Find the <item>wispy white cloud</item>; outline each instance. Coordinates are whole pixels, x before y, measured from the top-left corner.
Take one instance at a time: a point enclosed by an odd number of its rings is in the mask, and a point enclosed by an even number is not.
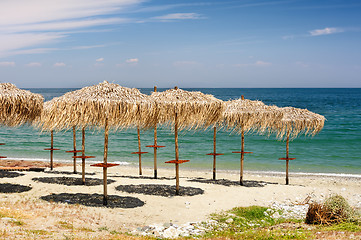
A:
[[[127,63],[137,64],[139,61],[139,59],[137,58],[130,58],[132,59],[127,59],[126,62]]]
[[[58,62],[53,65],[55,67],[64,67],[67,65],[63,62]]]
[[[30,0],[7,0],[5,1],[0,1],[0,57],[22,54],[25,52],[30,53],[35,53],[34,49],[44,49],[44,45],[56,43],[55,40],[59,41],[71,35],[70,30],[79,30],[93,28],[98,26],[113,25],[130,21],[126,18],[114,17],[114,14],[124,13],[130,7],[137,6],[145,0],[79,0],[75,1],[71,0]]]
[[[253,63],[237,64],[232,65],[235,67],[244,67],[255,66],[264,67],[272,65],[272,63],[263,61],[258,60],[260,61],[257,61]]]
[[[31,67],[40,67],[43,65],[41,63],[37,62],[31,62],[27,64],[26,65],[26,66]]]
[[[96,62],[100,62],[104,61],[104,58],[101,57],[101,58],[96,59]]]
[[[0,62],[0,67],[14,67],[15,66],[15,62]]]
[[[179,67],[182,66],[195,66],[200,65],[200,63],[195,61],[177,61],[173,63],[173,66]]]
[[[76,50],[84,50],[88,49],[97,48],[105,47],[105,45],[103,44],[99,45],[95,45],[81,46],[72,47],[71,49]]]
[[[199,19],[203,17],[199,14],[195,13],[171,13],[173,14],[169,14],[161,16],[153,17],[153,19],[160,20],[182,20],[195,19]]]
[[[341,28],[329,28],[327,27],[323,29],[317,29],[309,31],[310,35],[313,36],[327,35],[332,34],[344,32],[345,31]]]

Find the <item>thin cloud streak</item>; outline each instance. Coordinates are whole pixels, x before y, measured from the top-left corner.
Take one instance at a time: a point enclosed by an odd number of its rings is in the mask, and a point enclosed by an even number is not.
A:
[[[338,33],[344,32],[344,30],[340,28],[329,28],[327,27],[323,29],[317,29],[309,31],[310,35],[313,36],[317,36],[333,34]]]

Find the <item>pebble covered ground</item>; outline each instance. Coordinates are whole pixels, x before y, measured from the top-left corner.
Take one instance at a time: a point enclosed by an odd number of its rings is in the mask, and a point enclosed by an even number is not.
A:
[[[181,225],[173,224],[174,223],[154,224],[135,229],[130,233],[134,235],[149,236],[159,238],[166,238],[189,237],[193,237],[200,236],[208,231],[212,231],[215,227],[219,228],[228,223],[231,223],[233,220],[234,214],[228,213],[229,217],[226,221],[226,223],[221,223],[215,220],[208,220],[204,222],[189,222],[185,224]],[[308,203],[302,204],[298,203],[294,204],[289,202],[290,203],[279,203],[273,202],[265,212],[265,214],[275,219],[283,218],[286,219],[304,219],[307,213],[309,205]],[[254,226],[253,223],[246,223],[250,226]],[[190,204],[188,201],[185,205]]]

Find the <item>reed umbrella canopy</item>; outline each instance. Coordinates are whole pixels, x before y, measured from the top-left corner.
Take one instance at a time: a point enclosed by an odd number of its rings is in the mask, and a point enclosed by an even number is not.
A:
[[[171,89],[161,92],[152,92],[151,97],[155,102],[158,109],[158,122],[173,125],[175,124],[175,115],[177,115],[178,126],[180,129],[187,128],[191,128],[195,129],[200,128],[207,127],[216,123],[221,118],[224,107],[222,101],[210,95],[197,91],[192,92],[176,88],[177,89]]]
[[[174,89],[170,89],[163,92],[153,92],[151,95],[158,109],[159,117],[158,122],[168,124],[174,125],[175,147],[175,160],[168,161],[165,163],[174,163],[176,172],[176,194],[179,195],[179,164],[190,161],[188,160],[179,160],[178,133],[178,129],[191,128],[196,129],[202,127],[207,127],[216,123],[222,115],[223,109],[223,101],[216,98],[211,95],[207,95],[200,92],[191,92],[179,89],[177,87]]]
[[[319,114],[310,111],[306,109],[303,109],[291,107],[280,108],[280,110],[283,114],[283,118],[276,125],[275,124],[278,138],[288,137],[285,135],[289,135],[292,139],[297,137],[299,134],[312,135],[312,136],[320,132],[324,128],[325,117]]]
[[[225,109],[223,115],[223,125],[227,130],[231,130],[239,134],[242,131],[247,132],[252,131],[263,132],[275,126],[279,122],[280,122],[283,116],[283,112],[279,111],[280,108],[274,106],[270,106],[265,104],[261,101],[252,100],[246,99],[239,99],[235,100],[232,100],[225,102]]]
[[[43,129],[69,129],[74,126],[81,127],[91,127],[104,128],[107,122],[109,127],[120,128],[141,125],[143,127],[153,125],[152,114],[155,114],[151,107],[152,105],[147,95],[141,93],[138,89],[122,87],[119,85],[105,81],[96,85],[82,88],[82,89],[67,93],[60,97],[55,98],[45,104],[44,111],[42,115],[41,122]]]
[[[37,119],[41,114],[43,108],[43,104],[44,98],[39,94],[34,94],[27,90],[23,90],[18,88],[14,85],[10,83],[0,83],[0,124],[8,126],[18,126],[26,123],[30,123]]]

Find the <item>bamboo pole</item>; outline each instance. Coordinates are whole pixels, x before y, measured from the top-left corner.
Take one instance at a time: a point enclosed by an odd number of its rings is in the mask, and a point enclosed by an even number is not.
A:
[[[154,147],[154,179],[157,179],[157,147]],[[157,146],[157,125],[155,125],[154,130],[154,145]],[[154,86],[154,92],[157,92],[157,88],[158,87]]]
[[[213,180],[216,180],[216,130],[217,132],[216,127],[214,127],[213,142],[213,147],[214,149],[213,154],[214,152],[213,159]]]
[[[289,142],[290,132],[288,129],[287,133],[286,148],[286,185],[289,185],[289,173],[288,175],[289,171]]]
[[[50,158],[50,167],[52,171],[53,169],[53,147],[54,149],[53,144],[53,130],[51,130],[51,143]]]
[[[104,138],[105,136],[104,143],[104,164],[105,166],[103,168],[103,180],[104,192],[103,201],[103,205],[107,205],[108,203],[107,186],[107,165],[108,147],[108,141],[109,131],[108,120],[107,118],[105,123],[105,127]]]
[[[176,162],[175,166],[176,170],[176,195],[179,195],[179,162],[178,164],[179,159],[179,155],[178,138],[178,123],[177,112],[175,112],[175,158]]]
[[[83,127],[82,130],[82,157],[83,155],[82,162],[82,184],[85,185],[85,127]]]
[[[76,166],[76,159],[77,153],[75,152],[76,150],[76,129],[74,125],[73,128],[73,148],[74,152],[73,154],[74,158],[73,163],[74,166],[72,167],[74,168],[73,173],[75,174],[77,173]]]
[[[138,153],[139,159],[139,175],[142,175],[141,155],[141,146],[140,133],[140,129],[138,125],[137,129],[138,141],[138,145],[139,155]]]

